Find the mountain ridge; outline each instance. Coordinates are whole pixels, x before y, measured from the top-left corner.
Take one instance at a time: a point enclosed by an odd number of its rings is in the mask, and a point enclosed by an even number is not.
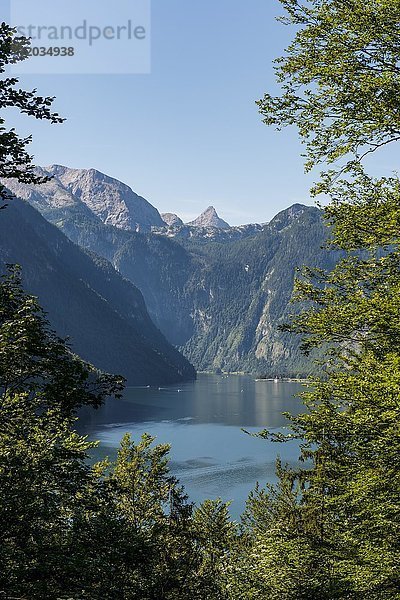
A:
[[[166,340],[150,319],[141,293],[132,283],[122,277],[105,259],[86,252],[77,246],[25,201],[14,198],[0,216],[0,271],[5,272],[7,263],[21,264],[24,284],[27,290],[37,296],[49,316],[52,326],[61,337],[69,336],[74,351],[100,369],[124,375],[132,385],[171,383],[194,378],[195,372],[189,363]]]
[[[198,370],[246,371],[261,374],[294,376],[307,374],[310,362],[300,354],[298,338],[283,333],[278,329],[294,309],[290,303],[296,269],[304,264],[325,268],[333,265],[333,254],[321,249],[326,239],[327,231],[322,222],[320,209],[298,204],[280,212],[269,223],[262,225],[247,225],[222,229],[211,227],[173,226],[153,227],[151,232],[137,232],[121,229],[102,222],[98,217],[88,218],[84,217],[77,197],[75,210],[65,206],[60,219],[60,207],[52,206],[54,199],[36,189],[34,197],[27,189],[23,193],[75,243],[109,260],[115,269],[136,286],[142,293],[151,318],[171,343],[178,347]]]
[[[231,227],[227,222],[220,218],[216,210],[213,206],[210,206],[194,220],[186,224],[193,227],[214,227],[220,229],[227,229]]]

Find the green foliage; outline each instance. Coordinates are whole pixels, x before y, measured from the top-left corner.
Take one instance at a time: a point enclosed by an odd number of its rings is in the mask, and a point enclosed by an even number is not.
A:
[[[91,479],[91,474],[84,461],[91,444],[70,430],[71,422],[59,406],[44,411],[40,397],[27,394],[6,393],[1,398],[0,469],[0,516],[2,524],[0,536],[0,591],[6,597],[52,598],[63,597],[63,578],[68,575],[72,558],[71,527],[76,512],[83,509],[82,498]]]
[[[12,261],[22,266],[23,285],[38,297],[58,335],[70,337],[71,346],[80,357],[106,372],[119,373],[127,378],[129,385],[161,385],[195,378],[195,371],[179,352],[169,344],[151,320],[140,291],[113,269],[112,265],[97,255],[89,254],[71,242],[27,203],[15,198],[1,214],[0,223],[0,274],[6,272],[6,263]]]
[[[105,398],[110,395],[119,394],[122,388],[122,379],[97,372],[92,366],[73,355],[66,344],[51,330],[48,322],[36,299],[24,291],[21,285],[21,278],[19,268],[10,266],[8,275],[0,278],[0,390],[5,396],[9,393],[18,394],[27,394],[29,398],[35,398],[45,410],[56,406],[69,413],[84,405],[100,406]]]
[[[399,557],[400,477],[399,374],[400,356],[399,289],[399,183],[397,177],[374,179],[364,173],[361,163],[363,156],[398,138],[399,36],[400,4],[390,0],[360,2],[356,0],[282,0],[290,23],[297,25],[297,33],[284,58],[278,60],[278,76],[283,87],[282,97],[266,96],[259,106],[268,124],[296,125],[307,148],[307,169],[326,160],[329,164],[343,158],[342,165],[324,175],[316,191],[327,191],[332,199],[324,213],[333,234],[327,245],[346,254],[331,271],[306,268],[296,284],[296,299],[307,304],[288,329],[304,336],[303,347],[306,353],[318,347],[324,354],[324,375],[311,379],[303,396],[306,412],[290,419],[292,432],[287,436],[262,433],[276,441],[299,439],[304,469],[278,468],[279,488],[257,491],[250,499],[244,523],[254,562],[254,576],[244,577],[245,556],[238,556],[239,585],[248,589],[248,597],[356,599],[381,600],[400,598]],[[338,170],[347,172],[347,179],[339,180]]]
[[[127,433],[122,440],[117,460],[113,467],[110,482],[118,491],[119,510],[137,531],[155,523],[164,515],[164,506],[170,498],[171,490],[175,483],[172,477],[168,477],[168,461],[167,457],[170,447],[166,445],[159,445],[154,448],[150,448],[155,439],[148,435],[144,435],[140,443],[136,446]]]
[[[9,129],[5,128],[5,120],[0,117],[0,178],[15,178],[22,183],[42,183],[48,179],[35,175],[32,163],[32,158],[27,151],[27,147],[31,141],[31,136],[22,139],[13,128]],[[5,109],[11,107],[16,108],[22,113],[37,119],[45,119],[53,123],[62,123],[63,119],[56,113],[51,113],[51,108],[54,98],[37,96],[36,90],[28,91],[18,88],[18,79],[14,77],[3,77],[0,82],[0,108]],[[17,31],[3,22],[0,26],[0,74],[5,73],[8,65],[12,65],[24,60],[28,57],[28,52],[30,45],[29,39],[17,36]],[[11,198],[5,187],[0,184],[0,200],[3,201]],[[0,208],[5,208],[3,203]]]
[[[19,269],[12,267],[8,276],[0,280],[0,512],[2,523],[0,549],[0,590],[6,595],[26,594],[29,598],[51,598],[65,575],[69,562],[71,525],[76,511],[80,509],[85,490],[91,483],[92,475],[85,461],[88,452],[92,445],[72,431],[76,410],[83,405],[99,406],[107,396],[120,394],[122,383],[120,378],[100,374],[73,355],[63,341],[52,332],[35,298],[24,292],[21,286]]]
[[[298,283],[298,298],[311,300],[312,306],[293,322],[293,329],[306,335],[304,344],[306,349],[323,344],[328,345],[328,360],[325,378],[312,381],[313,386],[304,396],[309,412],[293,420],[294,433],[305,441],[302,456],[312,458],[315,468],[308,476],[310,487],[304,495],[306,505],[316,499],[315,485],[323,490],[324,520],[330,523],[327,534],[330,544],[327,554],[332,562],[332,569],[351,597],[382,598],[397,598],[400,593],[400,581],[398,576],[400,496],[399,461],[400,438],[399,415],[399,339],[398,298],[400,282],[399,253],[395,224],[399,217],[397,182],[367,180],[363,177],[362,183],[345,184],[353,192],[348,198],[353,202],[340,205],[337,201],[327,212],[335,228],[332,243],[352,253],[330,273],[308,273],[308,279]],[[369,193],[369,202],[362,201]]]
[[[203,585],[204,593],[208,587],[207,597],[222,599],[229,598],[229,584],[230,578],[228,566],[231,554],[237,543],[237,529],[235,524],[231,522],[229,512],[229,503],[225,503],[221,499],[204,501],[195,511],[193,521],[197,539],[202,549],[202,561],[199,572],[207,577]],[[208,586],[205,583],[208,579]]]
[[[307,170],[322,162],[332,163],[343,157],[343,167],[350,168],[367,154],[389,143],[400,139],[400,124],[398,106],[400,63],[400,50],[398,42],[398,34],[400,23],[400,10],[397,0],[279,0],[286,12],[282,20],[287,25],[294,26],[296,33],[284,56],[276,61],[277,78],[283,93],[277,97],[267,94],[258,104],[267,125],[275,125],[278,129],[295,124],[306,147],[306,164]]]
[[[75,432],[76,412],[80,406],[99,406],[107,396],[121,394],[121,378],[101,374],[72,354],[64,342],[55,336],[36,300],[22,290],[19,271],[14,267],[0,282],[0,520],[0,595],[6,598],[29,598],[33,600],[73,599],[110,600],[124,598],[131,600],[223,599],[221,583],[215,577],[220,571],[219,562],[226,553],[224,545],[231,529],[226,506],[216,503],[215,510],[199,509],[193,519],[192,508],[175,478],[170,475],[168,463],[169,445],[153,445],[155,439],[145,434],[137,444],[125,435],[115,462],[105,461],[90,466],[90,451],[95,445]],[[215,534],[215,542],[208,537]]]

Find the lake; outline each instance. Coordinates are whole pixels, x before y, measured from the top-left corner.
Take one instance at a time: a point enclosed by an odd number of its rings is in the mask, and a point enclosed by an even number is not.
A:
[[[126,388],[123,400],[109,400],[99,411],[85,409],[80,418],[79,431],[102,443],[96,451],[96,460],[105,456],[114,457],[121,438],[125,432],[131,433],[136,442],[144,431],[157,438],[157,443],[171,443],[171,470],[184,486],[191,500],[198,503],[207,498],[221,497],[224,501],[232,501],[230,510],[233,518],[237,519],[243,510],[248,495],[258,481],[262,485],[275,481],[275,461],[278,454],[284,462],[295,465],[299,456],[298,444],[294,442],[279,444],[256,438],[243,432],[242,427],[253,434],[264,428],[275,431],[284,430],[288,422],[282,415],[283,410],[298,414],[301,409],[301,401],[293,396],[301,391],[301,385],[293,382],[256,381],[251,376],[199,374],[197,381],[160,388]]]

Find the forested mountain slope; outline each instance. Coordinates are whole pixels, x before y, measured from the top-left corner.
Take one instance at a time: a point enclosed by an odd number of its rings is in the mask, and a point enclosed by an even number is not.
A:
[[[24,284],[27,290],[39,297],[40,302],[48,313],[51,324],[60,336],[69,336],[74,351],[100,369],[124,375],[131,384],[153,384],[173,382],[192,378],[196,375],[190,364],[168,343],[149,317],[141,293],[128,281],[122,278],[108,262],[98,256],[90,255],[71,242],[62,232],[48,222],[35,210],[25,202],[15,199],[0,213],[0,269],[4,272],[6,263],[17,263],[22,266]]]
[[[293,376],[309,374],[310,362],[299,351],[299,338],[282,332],[278,329],[297,308],[290,303],[297,268],[305,264],[322,266],[330,268],[336,258],[321,248],[326,239],[326,229],[323,225],[320,211],[314,208],[296,205],[279,214],[262,231],[251,237],[226,244],[212,243],[197,246],[196,251],[202,257],[207,266],[203,271],[203,294],[198,296],[194,312],[195,333],[185,346],[185,351],[200,368],[219,368],[234,371],[249,371],[272,376],[277,375]],[[194,251],[195,243],[189,240],[185,245]]]
[[[34,204],[52,222],[58,225],[74,242],[109,260],[119,272],[141,290],[150,316],[171,343],[179,347],[196,368],[202,370],[248,371],[260,374],[289,376],[307,374],[310,362],[299,353],[299,340],[280,331],[279,327],[295,309],[290,303],[296,269],[304,265],[331,268],[336,258],[321,248],[327,235],[318,209],[297,204],[276,216],[269,224],[226,228],[175,226],[143,234],[118,228],[105,224],[94,214],[88,216],[80,204],[80,199],[72,194],[76,205],[65,203],[61,214],[59,203],[54,207],[54,194],[43,186],[30,187],[20,186],[14,191]],[[66,194],[57,188],[59,197]],[[58,184],[53,179],[49,186]]]

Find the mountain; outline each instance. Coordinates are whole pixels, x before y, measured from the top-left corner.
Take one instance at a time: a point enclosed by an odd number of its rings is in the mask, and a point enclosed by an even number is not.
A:
[[[299,205],[295,205],[277,216],[256,235],[226,243],[212,242],[204,245],[191,240],[185,241],[185,247],[192,252],[197,252],[206,262],[207,268],[202,270],[201,282],[202,294],[198,290],[193,310],[194,333],[184,346],[184,352],[199,369],[220,369],[224,371],[246,371],[269,376],[307,376],[312,367],[309,359],[304,357],[299,350],[300,338],[280,331],[279,327],[289,319],[300,308],[291,304],[295,276],[297,268],[305,265],[331,269],[337,259],[336,254],[320,249],[328,237],[319,209]]]
[[[150,231],[152,226],[163,226],[163,221],[158,211],[147,200],[133,192],[129,186],[94,169],[87,170],[73,169],[57,165],[53,165],[46,170],[52,175],[69,191],[86,205],[103,223],[113,225],[122,229],[138,231]]]
[[[161,228],[153,227],[152,234],[162,235],[179,240],[190,239],[199,243],[208,244],[210,241],[224,243],[249,237],[263,230],[264,225],[255,224],[251,224],[231,227],[224,229],[213,227],[205,227],[185,225],[186,224],[179,225],[179,224]]]
[[[59,219],[63,218],[66,210],[68,216],[72,211],[76,216],[93,221],[97,220],[124,230],[143,231],[150,231],[152,227],[161,227],[166,226],[157,210],[146,200],[132,191],[129,186],[94,169],[71,169],[57,164],[43,169],[37,169],[40,174],[54,177],[51,181],[41,186],[33,186],[28,189],[14,180],[9,180],[5,183],[16,196],[26,199],[46,216],[47,207],[60,210]]]
[[[150,319],[141,292],[125,279],[104,259],[84,251],[69,240],[60,230],[49,223],[35,210],[24,201],[13,199],[0,216],[0,270],[4,272],[6,263],[16,263],[22,265],[24,285],[28,291],[38,296],[41,304],[47,312],[52,326],[61,337],[69,336],[73,350],[83,358],[103,370],[124,375],[132,385],[164,384],[195,378],[194,368],[166,340]],[[72,201],[70,196],[64,195],[65,203],[69,205]],[[58,195],[60,188],[54,187]],[[35,203],[40,201],[35,195]]]
[[[163,220],[168,226],[173,227],[179,227],[184,225],[183,221],[175,214],[173,213],[162,213],[161,216]]]
[[[41,193],[37,185],[35,191],[25,189],[21,192],[73,241],[83,247],[109,260],[118,271],[141,291],[151,318],[171,343],[178,347],[198,370],[246,371],[260,374],[293,376],[308,374],[311,362],[299,352],[299,338],[280,331],[279,327],[297,309],[290,303],[296,269],[304,264],[330,269],[338,257],[334,254],[321,249],[326,239],[327,232],[318,209],[297,204],[280,213],[268,224],[243,226],[223,229],[185,225],[174,227],[154,227],[151,232],[139,233],[104,224],[98,217],[88,218],[80,212],[82,208],[77,204],[72,211],[66,199],[61,219],[59,206],[53,207],[47,191]]]
[[[267,375],[299,376],[310,374],[310,361],[299,352],[299,338],[280,331],[280,327],[296,309],[290,302],[297,268],[304,264],[330,269],[336,261],[335,255],[321,249],[327,234],[319,209],[297,205],[279,214],[267,225],[245,237],[219,239],[190,237],[172,239],[162,235],[133,236],[115,252],[112,262],[123,275],[132,281],[143,293],[150,315],[171,342],[179,346],[186,357],[200,370],[244,371]]]
[[[198,217],[193,221],[189,222],[188,225],[195,227],[213,227],[221,229],[226,229],[230,227],[230,225],[219,217],[214,207],[210,206]]]

